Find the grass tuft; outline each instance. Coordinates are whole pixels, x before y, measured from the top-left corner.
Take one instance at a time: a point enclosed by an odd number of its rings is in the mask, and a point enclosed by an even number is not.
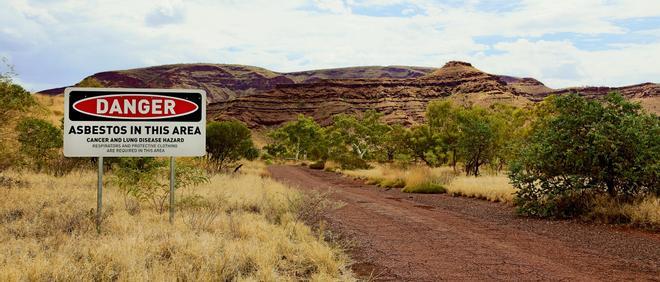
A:
[[[440,184],[430,182],[426,182],[426,183],[419,184],[414,186],[407,186],[401,190],[402,192],[409,193],[416,193],[431,194],[446,193],[446,188]]]
[[[617,224],[627,224],[652,230],[660,230],[660,197],[655,197],[651,196],[630,202],[622,202],[605,196],[595,197],[591,210],[585,215],[585,219],[599,222]]]
[[[504,176],[482,176],[476,177],[460,176],[454,178],[447,187],[447,190],[450,195],[477,198],[497,202],[513,203],[516,190],[510,183],[508,177]]]
[[[452,169],[443,167],[439,168],[430,168],[423,166],[412,166],[404,168],[393,165],[374,165],[372,169],[352,170],[342,170],[341,173],[355,178],[364,180],[366,184],[373,185],[377,185],[383,188],[406,188],[404,192],[417,193],[444,193],[444,188],[440,189],[453,177],[453,173]]]

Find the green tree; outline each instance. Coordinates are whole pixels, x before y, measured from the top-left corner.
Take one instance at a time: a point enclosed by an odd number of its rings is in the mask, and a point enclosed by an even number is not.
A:
[[[380,121],[383,115],[373,110],[369,110],[361,115],[356,115],[340,114],[333,117],[333,124],[328,130],[328,135],[331,135],[333,140],[335,140],[335,146],[345,146],[351,148],[352,152],[360,159],[378,159],[379,155],[383,154],[385,137],[392,127]]]
[[[480,174],[479,170],[481,166],[492,162],[498,149],[497,144],[499,130],[496,123],[489,112],[485,109],[478,107],[473,107],[459,112],[457,119],[460,133],[458,140],[458,153],[463,161],[466,173],[468,175],[478,176]]]
[[[524,143],[525,137],[529,134],[530,128],[529,124],[530,114],[527,109],[504,104],[495,104],[488,107],[491,114],[491,120],[496,130],[495,149],[494,158],[491,165],[494,170],[501,171],[511,161],[520,150]]]
[[[6,58],[2,57],[0,59],[0,143],[4,144],[0,148],[0,171],[16,164],[18,153],[15,149],[16,139],[15,129],[17,120],[26,112],[36,105],[36,103],[31,94],[22,87],[14,83],[12,79],[16,75],[11,65]]]
[[[29,162],[33,165],[36,170],[41,170],[47,167],[50,161],[56,158],[63,143],[61,130],[46,121],[40,119],[28,117],[20,120],[16,127],[17,137],[20,144],[19,152],[28,158]]]
[[[429,166],[436,167],[446,163],[448,159],[446,147],[443,143],[440,135],[436,131],[432,130],[430,126],[426,124],[422,124],[411,128],[408,139],[408,147],[414,157],[421,160]]]
[[[385,135],[383,139],[382,148],[382,152],[384,153],[386,161],[392,161],[396,159],[402,159],[409,160],[411,155],[412,155],[409,144],[410,132],[407,128],[399,124],[391,125],[391,128]]]
[[[426,116],[430,130],[434,132],[439,140],[434,143],[442,144],[444,151],[441,153],[451,160],[451,164],[455,171],[458,160],[458,155],[460,131],[459,128],[458,117],[462,109],[462,108],[454,106],[450,100],[440,100],[431,102],[427,108]]]
[[[36,102],[30,93],[18,84],[13,83],[11,76],[5,73],[6,74],[0,74],[0,120],[4,124],[11,118],[16,116],[16,114],[27,111],[30,108],[36,105]]]
[[[36,102],[33,98],[30,93],[20,86],[11,82],[6,82],[0,81],[0,119],[5,122],[11,118],[14,115],[18,113],[27,111],[31,107],[35,106]]]
[[[594,100],[588,100],[575,94],[550,98],[542,107],[543,116],[536,119],[532,127],[532,131],[520,153],[511,167],[511,177],[513,185],[518,189],[517,204],[521,213],[544,216],[571,216],[584,211],[585,196],[604,193],[614,197],[624,196],[628,197],[648,193],[660,195],[658,173],[660,169],[660,119],[655,115],[643,113],[639,104],[629,102],[617,94],[609,94],[602,103]],[[567,205],[567,201],[574,204]]]
[[[290,157],[296,160],[309,158],[314,159],[320,159],[324,157],[326,151],[323,147],[325,143],[323,129],[310,117],[306,117],[303,115],[299,115],[297,120],[288,122],[267,135],[274,141],[273,148],[279,146],[283,147],[285,152],[286,157]]]
[[[258,157],[258,152],[253,143],[251,137],[251,131],[242,123],[238,121],[224,121],[218,122],[212,121],[207,124],[206,133],[206,148],[209,160],[216,165],[216,168],[222,170],[234,165],[237,161],[243,158],[251,160]]]

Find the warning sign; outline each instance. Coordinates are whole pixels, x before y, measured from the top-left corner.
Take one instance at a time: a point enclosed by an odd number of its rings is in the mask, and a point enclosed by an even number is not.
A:
[[[205,156],[206,96],[204,90],[144,89],[100,88],[67,88],[65,92],[64,127],[64,155],[68,157],[96,157],[100,156],[121,157],[156,156]]]

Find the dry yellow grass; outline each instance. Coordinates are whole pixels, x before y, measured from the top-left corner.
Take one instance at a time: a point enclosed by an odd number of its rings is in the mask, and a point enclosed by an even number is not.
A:
[[[612,199],[608,197],[597,197],[594,201],[594,205],[588,217],[600,221],[611,223],[626,223],[638,226],[646,227],[652,229],[660,229],[660,197],[649,196],[631,203],[621,202]]]
[[[384,187],[390,187],[392,183],[397,183],[404,187],[418,187],[429,183],[442,185],[451,195],[471,197],[502,202],[512,202],[514,197],[515,190],[509,182],[508,176],[484,176],[474,177],[458,176],[451,167],[443,167],[431,168],[424,166],[413,165],[407,168],[376,164],[371,169],[357,170],[345,170],[341,173],[357,178],[367,180],[367,183],[374,184],[378,184]]]
[[[394,187],[400,188],[405,187],[412,191],[412,187],[418,187],[432,185],[446,185],[454,176],[453,170],[449,167],[430,168],[425,166],[414,165],[406,168],[399,167],[392,165],[388,165],[374,164],[372,169],[352,170],[342,170],[341,173],[356,178],[365,180],[370,184],[377,184],[383,187],[389,188]]]
[[[105,217],[101,234],[97,235],[94,225],[95,191],[95,174],[91,172],[79,172],[60,178],[39,174],[20,172],[5,172],[4,175],[24,183],[0,187],[3,196],[0,202],[0,281],[43,280],[87,281],[92,280],[150,280],[163,281],[186,280],[237,280],[260,281],[327,280],[352,280],[346,257],[342,252],[323,240],[308,227],[298,220],[290,207],[298,192],[268,178],[262,178],[253,172],[231,176],[225,175],[214,176],[209,183],[202,186],[177,192],[180,207],[173,225],[168,224],[167,214],[159,214],[145,206],[139,207],[124,198],[114,187],[106,187],[104,194]]]
[[[514,199],[516,190],[510,183],[508,177],[504,176],[483,176],[475,177],[459,176],[452,180],[447,187],[447,192],[451,195],[463,196],[489,200],[490,201],[512,203]]]
[[[633,222],[640,223],[651,223],[657,226],[660,226],[660,197],[648,197],[637,204],[629,204],[624,207],[625,213],[629,214],[629,215]]]

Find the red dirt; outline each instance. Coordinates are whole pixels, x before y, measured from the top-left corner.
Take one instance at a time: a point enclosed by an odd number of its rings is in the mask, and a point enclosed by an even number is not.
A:
[[[271,166],[269,170],[274,178],[298,188],[331,191],[331,198],[344,202],[345,206],[331,213],[327,219],[330,229],[351,239],[357,245],[350,253],[354,261],[352,268],[356,274],[364,278],[370,276],[376,280],[417,281],[463,280],[660,280],[660,234],[600,225],[592,225],[569,221],[551,221],[517,217],[511,206],[479,200],[441,195],[405,194],[395,189],[385,190],[333,173],[292,166]]]

